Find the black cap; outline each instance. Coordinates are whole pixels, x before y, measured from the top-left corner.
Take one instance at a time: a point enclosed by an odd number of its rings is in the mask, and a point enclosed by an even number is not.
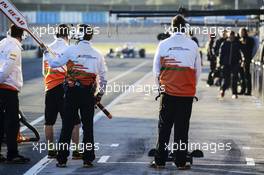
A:
[[[69,31],[70,29],[68,25],[64,24],[60,24],[57,28],[56,38],[57,37],[58,38],[62,38],[70,36],[69,35]]]
[[[93,35],[93,27],[90,25],[85,24],[81,24],[77,27],[79,28],[79,32],[82,32],[84,34],[83,39],[89,41],[92,39]]]
[[[171,25],[173,29],[174,32],[184,32],[186,31],[185,27],[186,29],[186,23],[187,23],[183,16],[181,15],[176,15],[176,16],[172,18]]]
[[[22,28],[15,26],[17,25],[12,24],[10,27],[10,33],[11,37],[17,38],[21,38],[23,34],[24,30]]]

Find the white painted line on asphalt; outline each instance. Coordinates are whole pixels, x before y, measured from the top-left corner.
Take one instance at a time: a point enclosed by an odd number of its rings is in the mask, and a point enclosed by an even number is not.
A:
[[[242,147],[242,149],[249,150],[264,150],[264,148],[258,147]]]
[[[148,61],[145,61],[143,62],[135,67],[134,67],[123,73],[109,80],[108,83],[111,83],[125,76],[139,68],[142,67],[148,63]],[[41,116],[29,123],[33,126],[44,120],[44,115]],[[20,132],[23,132],[28,129],[26,126],[24,126],[20,128]]]
[[[125,91],[125,92],[121,94],[117,97],[110,103],[105,107],[106,109],[110,108],[114,105],[116,104],[123,98],[128,94],[131,92],[129,91]],[[131,84],[131,88],[132,86],[136,86],[146,79],[148,77],[152,75],[152,72],[147,73],[144,77],[143,77],[137,81],[132,85]],[[94,122],[95,122],[101,119],[103,115],[104,116],[105,114],[101,111],[99,112],[98,112],[94,118]]]
[[[245,164],[226,164],[224,163],[222,164],[218,163],[220,164],[207,163],[209,164],[205,163],[200,164],[202,163],[198,164],[193,164],[196,166],[218,166],[233,167],[245,167]],[[108,161],[110,162],[106,162],[104,163],[111,164],[150,164],[150,162],[138,162],[140,161],[130,162],[132,161],[125,162],[119,161],[121,162]]]
[[[31,168],[28,171],[32,172],[30,173],[35,173],[34,175],[39,173],[43,168],[40,170],[36,172],[36,170],[40,169],[43,165],[43,162],[47,162],[45,163],[45,167],[50,163],[52,163],[48,161],[46,157],[43,158]],[[105,107],[108,108],[109,108],[117,103],[124,97],[129,93],[129,91],[125,91],[125,92],[121,94],[117,97],[110,103]],[[132,85],[130,86],[135,86],[139,84],[143,81],[149,76],[152,75],[152,72],[147,73],[144,77],[143,77],[137,81]],[[94,123],[95,123],[104,115],[102,111],[101,111],[97,113],[94,118]],[[29,175],[31,174],[27,174],[25,175]]]
[[[148,61],[145,61],[143,62],[135,67],[134,67],[123,73],[115,77],[108,81],[108,83],[111,83],[129,74],[135,71],[135,70],[140,68],[141,67],[142,67],[148,63]]]
[[[120,161],[122,162],[106,162],[104,163],[111,164],[148,164],[151,162],[124,162]]]
[[[214,174],[232,174],[247,175],[252,175],[252,172],[244,171],[243,170],[239,171],[240,170],[236,171],[228,169],[225,169],[221,167],[222,168],[211,168],[211,166],[209,170],[208,167],[202,168],[203,167],[198,167],[196,166],[195,168],[191,168],[195,171],[196,170],[201,170],[207,172],[209,171],[207,170],[214,171]],[[254,175],[262,175],[264,174],[260,173],[254,172]],[[244,164],[243,166],[245,166]]]
[[[244,147],[246,146],[242,147],[242,149],[246,150],[250,150],[252,148],[248,147]]]
[[[102,156],[98,161],[97,163],[106,163],[107,161],[110,157],[111,156]]]
[[[249,166],[255,166],[255,162],[253,158],[246,158],[246,164]]]
[[[118,147],[120,145],[118,143],[114,143],[109,146],[111,147]]]
[[[55,159],[48,159],[48,156],[46,156],[43,158],[36,164],[26,172],[25,171],[24,175],[36,175],[50,163]]]

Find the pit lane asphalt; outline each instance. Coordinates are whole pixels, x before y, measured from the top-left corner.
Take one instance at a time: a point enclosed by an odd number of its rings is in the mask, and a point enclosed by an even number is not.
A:
[[[263,126],[264,120],[263,116],[264,108],[255,97],[241,96],[236,100],[232,99],[229,91],[223,100],[217,99],[218,88],[214,87],[207,88],[205,82],[208,73],[203,73],[198,89],[199,102],[195,102],[193,106],[193,114],[191,119],[190,136],[189,143],[200,144],[205,157],[200,159],[194,159],[194,164],[190,171],[179,171],[169,161],[165,170],[154,170],[148,167],[148,163],[153,159],[148,156],[148,151],[155,146],[157,132],[159,103],[154,100],[155,94],[147,95],[141,92],[128,93],[119,100],[116,104],[111,107],[111,111],[114,115],[114,119],[110,121],[104,118],[98,121],[95,128],[95,139],[99,144],[100,149],[96,152],[97,158],[94,162],[96,167],[89,169],[82,168],[82,161],[77,161],[69,160],[67,168],[59,169],[55,166],[56,161],[51,162],[37,174],[42,175],[48,174],[53,175],[80,175],[84,174],[101,175],[117,175],[121,174],[130,175],[142,175],[157,174],[172,175],[177,174],[200,175],[260,175],[264,173],[263,160],[263,138],[264,130]],[[153,85],[153,77],[149,74],[138,82],[138,84],[145,85]],[[230,148],[227,146],[220,146],[229,144]]]
[[[42,116],[44,111],[44,90],[42,74],[42,65],[40,57],[35,59],[23,59],[23,68],[24,86],[22,91],[19,96],[20,96],[20,108],[24,112],[26,116],[28,121],[31,122]],[[152,64],[151,59],[107,59],[108,72],[107,74],[108,80],[112,79],[116,77],[120,77],[113,82],[111,83],[130,85],[146,74],[147,72],[151,71]],[[31,158],[30,164],[22,165],[12,165],[0,164],[0,175],[18,175],[23,174],[42,158],[47,155],[47,151],[41,154],[37,152],[32,151],[33,147],[32,143],[24,143],[19,145],[19,150],[21,154]],[[104,96],[102,102],[105,106],[118,96],[121,92],[116,93],[110,93]],[[41,120],[40,122],[33,126],[40,132],[41,142],[45,140],[43,128],[44,121]],[[61,121],[59,116],[57,122],[55,126],[55,138],[58,138],[61,126]],[[29,135],[33,134],[29,130],[25,130],[22,134]],[[119,76],[127,71],[132,69],[133,71],[124,76]],[[5,153],[6,148],[2,148],[2,153]]]
[[[148,168],[148,162],[153,159],[147,156],[148,151],[154,147],[157,134],[158,102],[154,101],[155,94],[147,95],[140,93],[129,93],[112,106],[110,111],[115,115],[112,121],[102,117],[95,125],[95,140],[100,144],[100,149],[96,153],[95,167],[91,169],[86,169],[82,168],[82,161],[68,161],[68,168],[62,169],[58,169],[55,165],[56,161],[51,162],[43,169],[38,174],[42,175],[46,174],[57,175],[79,175],[86,174],[99,175],[103,174],[108,175],[126,174],[131,175],[146,174],[159,174],[172,175],[177,174],[200,175],[224,175],[229,174],[240,175],[259,175],[264,174],[263,158],[264,130],[263,126],[264,122],[264,108],[255,97],[240,96],[237,100],[232,100],[229,92],[223,100],[220,100],[216,97],[218,92],[216,87],[206,88],[205,83],[207,73],[204,71],[198,90],[198,96],[200,101],[194,104],[193,113],[191,120],[190,137],[190,142],[203,144],[226,143],[231,143],[231,150],[227,151],[218,150],[213,154],[214,149],[208,150],[204,150],[205,158],[195,160],[191,171],[179,172],[171,163],[167,163],[167,169],[158,171]],[[31,119],[35,118],[32,112],[33,108],[36,113],[42,115],[43,107],[39,103],[43,103],[43,95],[38,94],[38,99],[34,95],[41,85],[40,80],[30,79],[26,84],[33,85],[32,89],[26,86],[22,93],[21,100],[28,103],[22,103],[22,108]],[[36,164],[45,154],[32,151],[32,144],[22,145],[22,151],[33,159],[30,165],[1,165],[0,174],[22,174]],[[132,80],[130,80],[132,84],[143,77],[139,84],[145,85],[149,85],[153,84],[153,76],[142,77],[151,70],[151,63],[148,67],[143,67],[137,71],[139,75]],[[135,60],[118,60],[115,64],[113,59],[108,62],[112,64],[126,67],[112,74],[111,72],[121,67],[116,68],[109,66],[109,70],[113,77],[128,69],[127,64],[133,64],[132,67],[140,64],[143,60],[139,60],[136,64]],[[36,127],[41,131],[41,137],[43,142],[43,122]],[[60,120],[56,126],[57,130],[56,135],[58,137],[60,126]],[[105,97],[104,105],[109,103],[106,102],[108,97]],[[119,82],[128,81],[126,77]],[[27,98],[37,100],[28,102]],[[127,61],[130,63],[120,63],[123,61]],[[23,92],[25,96],[23,99]]]

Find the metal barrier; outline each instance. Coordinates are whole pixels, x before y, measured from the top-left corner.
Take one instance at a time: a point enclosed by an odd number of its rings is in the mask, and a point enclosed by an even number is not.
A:
[[[261,98],[264,103],[264,63],[262,66],[262,81],[261,79],[262,83],[262,91]]]
[[[254,95],[255,97],[256,91],[255,89],[256,85],[256,80],[255,76],[256,78],[255,71],[255,62],[252,61],[251,66],[250,64],[251,77],[252,91],[252,95]]]
[[[264,80],[263,82],[264,74],[264,66],[261,62],[257,61],[253,61],[251,64],[251,69],[252,85],[252,94],[256,97],[260,99],[264,102]]]
[[[0,36],[5,36],[8,29],[8,20],[7,19],[1,11],[0,14]]]
[[[260,62],[257,67],[258,76],[257,83],[258,81],[257,86],[257,95],[258,93],[257,97],[261,99],[262,99],[263,89],[263,66]]]

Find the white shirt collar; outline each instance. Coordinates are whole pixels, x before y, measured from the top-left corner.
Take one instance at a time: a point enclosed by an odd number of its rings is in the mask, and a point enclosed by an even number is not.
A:
[[[91,42],[86,40],[83,40],[78,43],[80,44],[89,44],[90,46]]]
[[[69,45],[69,43],[65,40],[62,38],[56,38],[56,42],[63,42],[65,45]]]
[[[60,42],[61,41],[66,41],[64,39],[60,38],[55,38],[57,39],[55,40]]]
[[[174,32],[174,34],[173,32],[171,36],[186,36],[186,34],[182,32]]]
[[[22,43],[17,40],[17,39],[10,36],[7,36],[7,39],[14,43],[22,50],[23,50],[22,45]]]

